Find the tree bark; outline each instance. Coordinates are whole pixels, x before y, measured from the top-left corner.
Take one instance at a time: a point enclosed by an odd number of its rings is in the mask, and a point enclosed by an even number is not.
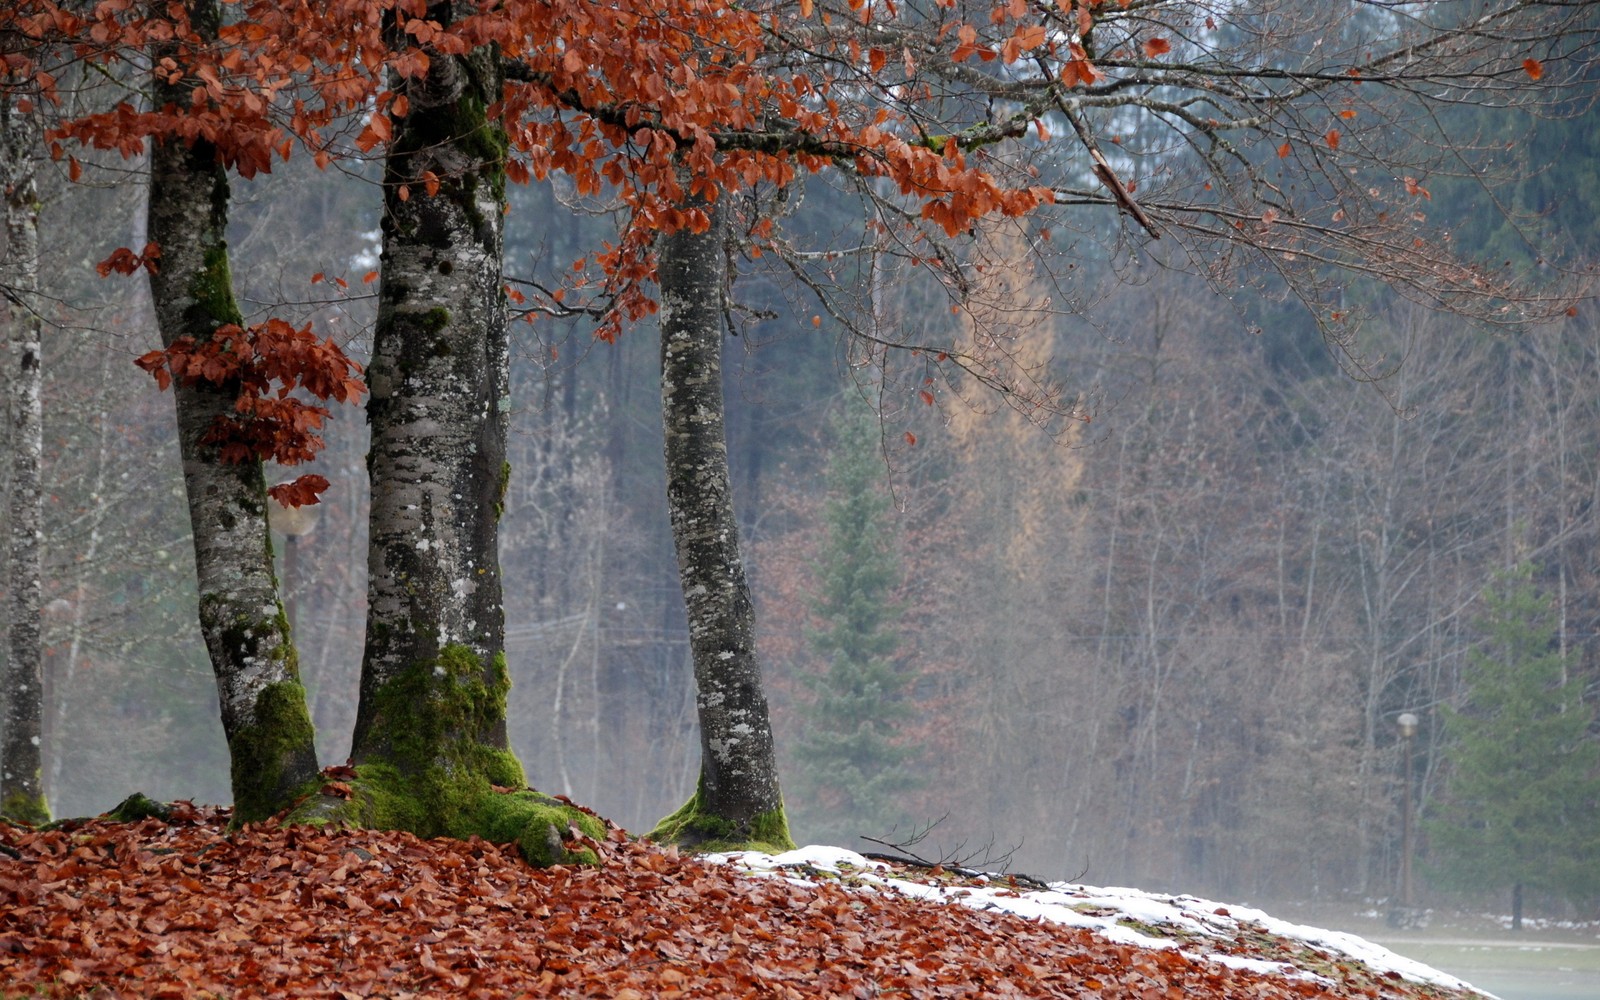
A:
[[[0,817],[31,823],[46,822],[50,816],[43,785],[41,605],[42,601],[41,402],[41,320],[38,311],[39,209],[33,164],[39,132],[35,116],[20,112],[11,98],[0,100],[0,188],[4,193],[4,247],[0,254],[0,308],[8,320],[11,360],[11,473],[9,513],[9,587],[11,598],[6,657],[0,687],[6,710],[0,728]]]
[[[659,249],[661,376],[668,501],[689,625],[701,736],[701,763],[697,792],[683,808],[660,822],[652,836],[690,846],[748,844],[792,848],[779,785],[772,734],[755,639],[755,615],[745,575],[731,493],[724,423],[721,358],[727,274],[720,210],[700,203],[711,215],[711,226],[703,233],[682,230],[662,240]]]
[[[236,823],[262,819],[289,805],[294,791],[317,774],[313,732],[298,674],[296,654],[278,594],[267,524],[264,474],[261,462],[224,463],[216,446],[202,441],[218,417],[234,413],[237,385],[177,382],[173,388],[196,560],[200,626],[216,676],[224,731],[229,747]],[[149,278],[162,342],[169,347],[183,336],[205,341],[222,325],[243,323],[231,284],[226,233],[229,205],[229,183],[214,146],[201,138],[187,144],[173,136],[152,144],[147,233],[162,250],[158,268]],[[204,38],[214,38],[222,17],[216,0],[195,0],[189,11],[195,28]],[[189,106],[193,82],[167,83],[158,72],[152,82],[156,105]],[[173,48],[155,53],[156,58],[181,55]]]
[[[371,497],[367,630],[347,792],[313,797],[293,817],[405,829],[422,836],[480,837],[515,844],[535,865],[597,861],[593,852],[565,840],[573,825],[595,839],[607,833],[595,816],[526,788],[521,765],[508,746],[506,719],[507,672],[497,527],[507,483],[506,421],[509,404],[508,316],[502,282],[505,133],[485,112],[500,96],[503,81],[499,51],[487,46],[458,57],[432,52],[426,77],[390,81],[410,106],[399,122],[385,161],[382,272],[372,360],[368,368]],[[448,25],[456,7],[448,1],[429,6],[426,17]]]
[[[505,134],[484,112],[500,95],[503,77],[497,50],[483,47],[464,56],[433,54],[426,78],[393,81],[409,102],[409,113],[397,123],[385,170],[382,269],[373,356],[368,371],[371,499],[366,643],[352,757],[357,761],[386,761],[408,771],[425,771],[471,746],[506,751],[504,629],[497,526],[509,472],[505,457],[509,383],[508,317],[502,283]],[[466,714],[440,720],[427,741],[417,741],[417,718],[432,702],[457,704]],[[496,783],[521,784],[514,758],[504,753]],[[448,24],[450,4],[439,4],[427,15]]]

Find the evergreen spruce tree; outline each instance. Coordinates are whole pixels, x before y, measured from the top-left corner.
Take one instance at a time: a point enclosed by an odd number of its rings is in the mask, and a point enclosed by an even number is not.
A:
[[[1531,568],[1524,566],[1504,576],[1502,591],[1486,595],[1486,613],[1479,623],[1488,640],[1471,655],[1464,676],[1467,698],[1463,710],[1444,712],[1450,770],[1443,808],[1428,824],[1432,875],[1441,887],[1477,892],[1513,889],[1514,920],[1520,926],[1522,888],[1558,896],[1581,905],[1600,896],[1600,744],[1590,733],[1596,710],[1582,700],[1583,687],[1557,647],[1554,609],[1531,581]]]
[[[905,765],[909,750],[895,742],[895,722],[910,711],[904,699],[906,679],[895,667],[894,656],[899,641],[893,625],[900,612],[893,595],[901,582],[901,570],[889,522],[890,502],[883,489],[879,423],[869,405],[853,395],[829,423],[833,441],[828,470],[828,496],[825,508],[826,536],[817,568],[819,588],[812,610],[822,624],[809,638],[822,670],[806,679],[815,696],[802,710],[808,726],[794,756],[800,765],[801,808],[795,810],[796,826],[803,838],[845,843],[857,835],[886,835],[898,822],[894,796],[916,784]]]

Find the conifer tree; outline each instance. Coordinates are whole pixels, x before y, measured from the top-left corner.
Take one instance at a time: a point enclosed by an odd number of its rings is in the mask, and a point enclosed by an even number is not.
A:
[[[1461,711],[1444,711],[1450,768],[1444,807],[1428,825],[1435,878],[1440,886],[1480,892],[1512,888],[1517,923],[1523,887],[1579,902],[1600,895],[1600,744],[1589,733],[1596,711],[1582,700],[1582,682],[1569,671],[1568,657],[1557,647],[1555,611],[1532,582],[1532,569],[1525,565],[1509,573],[1485,597],[1486,611],[1479,623],[1488,640],[1471,655],[1465,671],[1466,703]]]
[[[812,610],[821,627],[810,635],[810,645],[821,664],[821,671],[807,680],[815,699],[803,709],[808,726],[794,756],[801,766],[800,783],[806,791],[796,821],[805,836],[837,841],[862,834],[882,835],[896,824],[895,795],[916,783],[906,767],[907,749],[896,742],[895,722],[909,711],[904,699],[907,679],[893,661],[900,640],[893,625],[900,611],[894,600],[902,574],[889,520],[890,502],[883,489],[879,422],[869,404],[853,396],[831,421],[833,445],[828,472],[828,495],[824,517],[826,533],[818,566],[818,590]]]

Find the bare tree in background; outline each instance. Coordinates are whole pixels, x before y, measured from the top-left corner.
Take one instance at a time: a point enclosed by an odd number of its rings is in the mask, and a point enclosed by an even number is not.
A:
[[[898,18],[863,20],[840,3],[822,0],[822,21],[789,21],[779,30],[789,59],[816,68],[886,110],[907,136],[946,152],[952,163],[980,162],[1004,182],[1048,186],[1054,203],[1034,213],[1033,248],[1055,276],[1052,309],[1103,325],[1097,288],[1083,284],[1080,263],[1108,260],[1130,281],[1152,264],[1196,273],[1223,296],[1288,293],[1298,300],[1348,373],[1369,380],[1389,372],[1395,360],[1360,345],[1361,301],[1380,285],[1432,308],[1502,323],[1551,319],[1568,306],[1584,280],[1546,264],[1542,273],[1477,263],[1450,239],[1451,221],[1433,218],[1430,184],[1477,184],[1485,211],[1496,212],[1497,146],[1477,138],[1478,123],[1459,109],[1503,109],[1505,114],[1572,114],[1600,22],[1586,5],[1557,2],[1443,4],[1264,0],[1240,4],[1169,0],[1130,5],[1089,1],[979,18],[981,4],[907,5]],[[982,245],[864,171],[829,175],[857,198],[860,228],[825,230],[821,241],[797,225],[779,226],[765,257],[813,292],[824,313],[849,328],[886,379],[915,389],[930,375],[975,396],[979,383],[1026,411],[1081,416],[1083,402],[1027,363],[1014,342],[966,343],[940,303],[962,309],[983,291],[975,277],[988,263]],[[923,282],[929,308],[887,328],[874,325],[861,262],[869,254],[890,283]],[[895,347],[907,351],[895,364],[883,363]]]
[[[616,552],[623,548],[612,474],[601,440],[611,414],[603,397],[576,415],[553,403],[517,414],[507,446],[513,472],[500,534],[507,609],[506,652],[510,668],[519,679],[509,694],[508,719],[511,744],[530,767],[545,775],[553,792],[594,804],[603,782],[616,736],[608,732],[601,674],[610,651],[601,627],[611,609],[605,605],[608,582],[614,586]]]

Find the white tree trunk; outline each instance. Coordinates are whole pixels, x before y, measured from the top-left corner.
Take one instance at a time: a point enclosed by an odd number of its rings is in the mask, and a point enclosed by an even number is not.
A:
[[[501,274],[505,144],[503,132],[484,115],[499,96],[502,78],[497,51],[480,49],[461,57],[434,54],[426,78],[395,82],[406,94],[411,110],[400,120],[386,162],[381,285],[373,355],[368,371],[371,498],[366,646],[352,756],[359,761],[384,760],[410,770],[432,766],[465,743],[507,748],[503,701],[477,696],[505,686],[504,619],[498,552],[498,522],[509,472],[505,447],[509,391],[508,319]],[[438,745],[422,749],[413,738],[422,700],[457,696],[474,702],[468,716],[437,720]]]
[[[32,166],[39,132],[35,117],[18,111],[12,100],[0,100],[0,188],[4,193],[5,246],[0,254],[0,315],[7,319],[10,347],[11,483],[9,509],[9,588],[11,601],[4,673],[0,675],[0,698],[4,699],[5,711],[0,728],[0,816],[35,823],[49,819],[43,783],[42,734],[41,548],[43,540],[41,490],[41,325],[37,298],[39,249],[37,189]]]

